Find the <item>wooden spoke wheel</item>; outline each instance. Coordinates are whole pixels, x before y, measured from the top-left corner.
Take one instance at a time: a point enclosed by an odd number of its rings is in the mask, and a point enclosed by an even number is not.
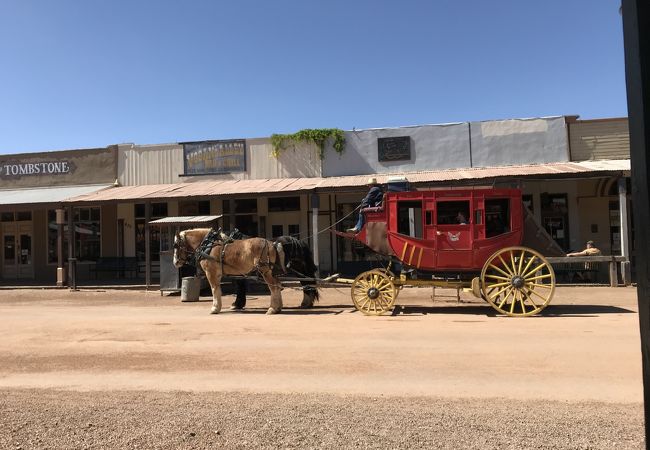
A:
[[[555,275],[552,267],[545,257],[536,251],[525,247],[508,247],[495,252],[487,261],[482,270],[480,280],[483,298],[487,301],[499,312],[510,316],[530,316],[538,313],[548,305],[553,297],[555,286]]]
[[[397,295],[395,286],[390,275],[386,271],[380,270],[372,270],[363,273],[356,277],[352,286],[351,295],[356,309],[367,315],[380,315],[392,310],[394,306],[394,302]]]
[[[391,271],[387,269],[383,268],[374,269],[382,272],[386,275],[392,280],[396,279],[395,278],[395,274]],[[403,287],[403,285],[399,284],[395,286],[395,300],[398,298],[401,291]]]

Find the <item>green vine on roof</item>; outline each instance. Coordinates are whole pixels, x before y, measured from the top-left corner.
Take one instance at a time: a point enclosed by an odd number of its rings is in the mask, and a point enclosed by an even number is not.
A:
[[[272,151],[272,155],[277,158],[283,150],[287,148],[289,142],[297,143],[304,142],[309,142],[313,143],[318,147],[320,160],[324,158],[325,145],[328,139],[333,139],[333,148],[340,156],[345,148],[345,138],[343,130],[336,128],[324,128],[322,129],[304,129],[292,134],[273,134],[271,137]]]

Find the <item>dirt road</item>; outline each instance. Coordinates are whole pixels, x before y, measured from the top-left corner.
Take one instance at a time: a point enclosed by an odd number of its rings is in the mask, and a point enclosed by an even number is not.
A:
[[[298,310],[299,292],[284,290],[286,308],[282,315],[264,316],[269,297],[250,299],[246,312],[209,315],[210,300],[182,304],[177,296],[161,298],[157,292],[117,291],[96,292],[38,291],[0,291],[0,385],[6,401],[0,416],[16,425],[15,431],[0,431],[0,443],[33,448],[83,446],[183,448],[238,447],[428,447],[455,448],[466,446],[523,447],[578,448],[636,448],[642,444],[642,393],[636,291],[630,288],[560,288],[553,303],[541,317],[514,319],[496,316],[488,306],[466,295],[461,303],[448,298],[431,299],[431,289],[405,289],[397,300],[401,305],[391,317],[366,317],[352,310],[347,290],[324,289],[322,301],[311,311]],[[64,422],[109,426],[89,440],[88,430],[71,433],[45,433],[44,408]],[[208,416],[219,425],[219,411],[228,412],[231,418],[204,437]],[[124,404],[123,416],[131,418],[131,425],[121,424],[115,406]],[[159,420],[164,410],[178,421],[167,422]],[[173,408],[177,401],[187,404],[182,413]],[[560,436],[557,442],[542,438],[547,434]],[[216,430],[230,437],[216,439]],[[172,441],[161,438],[171,432]],[[123,437],[131,429],[131,440]]]

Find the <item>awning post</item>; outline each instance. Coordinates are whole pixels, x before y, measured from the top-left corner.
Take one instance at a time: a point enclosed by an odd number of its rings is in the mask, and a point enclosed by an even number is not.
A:
[[[151,257],[150,253],[151,249],[150,240],[150,206],[151,208],[150,202],[146,202],[145,205],[145,279],[146,289],[148,290],[150,286],[151,282]]]
[[[76,265],[70,264],[70,259],[76,257],[75,248],[75,236],[73,208],[71,205],[68,209],[68,257],[69,261],[68,268],[68,286],[72,286],[73,276],[77,275],[72,272],[76,270]]]
[[[60,287],[64,286],[66,282],[65,278],[65,274],[63,252],[64,233],[65,213],[64,209],[58,208],[60,209],[56,209],[57,240],[57,278],[56,285]]]
[[[629,286],[631,283],[631,271],[629,257],[629,241],[627,202],[627,194],[626,177],[621,177],[618,181],[619,204],[620,226],[621,252],[621,256],[625,256],[626,260],[621,262],[621,270],[622,282],[624,286]]]
[[[315,193],[311,195],[312,215],[312,243],[313,247],[312,250],[313,254],[314,262],[316,266],[316,277],[320,278],[319,257],[318,225],[319,203],[319,195]]]

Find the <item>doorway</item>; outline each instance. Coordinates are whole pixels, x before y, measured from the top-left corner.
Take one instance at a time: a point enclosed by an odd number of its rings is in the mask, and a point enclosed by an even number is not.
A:
[[[31,221],[9,222],[2,222],[2,275],[4,279],[25,279],[34,278],[33,255],[33,237],[32,222]]]

